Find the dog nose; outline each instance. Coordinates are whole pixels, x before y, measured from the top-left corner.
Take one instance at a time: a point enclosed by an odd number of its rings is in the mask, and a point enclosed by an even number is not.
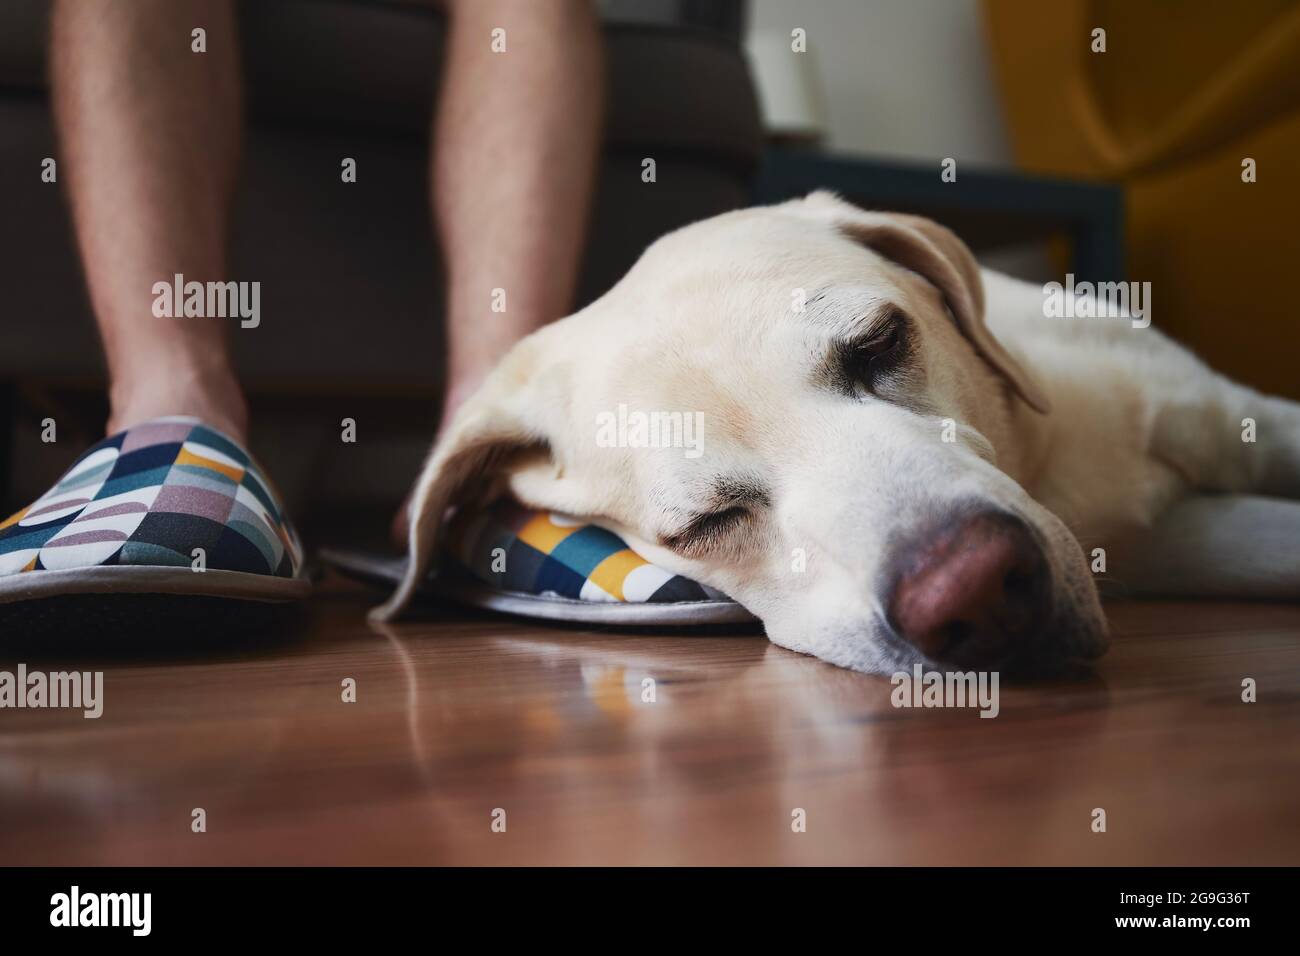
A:
[[[897,575],[887,606],[895,631],[932,659],[971,667],[995,662],[1011,657],[1048,615],[1050,598],[1046,558],[1025,524],[1013,516],[993,511],[964,517],[948,527],[917,541],[903,556],[902,572]]]

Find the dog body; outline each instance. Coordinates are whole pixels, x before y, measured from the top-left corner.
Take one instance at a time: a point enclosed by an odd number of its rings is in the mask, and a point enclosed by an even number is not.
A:
[[[1125,317],[1044,318],[1042,288],[984,269],[990,328],[1042,381],[1053,412],[1048,417],[1018,414],[1013,438],[1033,463],[1020,480],[1031,496],[1063,519],[1089,555],[1095,547],[1105,550],[1106,568],[1096,578],[1111,594],[1292,600],[1300,596],[1300,477],[1300,405],[1261,394],[1216,373],[1200,359],[1153,328],[1137,328]]]
[[[380,614],[399,612],[428,568],[447,507],[507,491],[529,506],[582,516],[608,526],[648,559],[725,591],[762,619],[772,641],[860,671],[889,671],[919,663],[1040,670],[1101,653],[1106,643],[1098,580],[1130,591],[1293,598],[1300,594],[1300,504],[1277,497],[1300,497],[1300,407],[1229,382],[1152,328],[1138,328],[1127,318],[1047,318],[1041,288],[982,270],[952,233],[924,219],[862,211],[825,193],[802,200],[720,216],[664,236],[601,300],[522,341],[460,412],[435,449],[415,490],[408,578]],[[600,423],[618,410],[699,417],[701,441],[690,450],[666,441],[598,441]]]

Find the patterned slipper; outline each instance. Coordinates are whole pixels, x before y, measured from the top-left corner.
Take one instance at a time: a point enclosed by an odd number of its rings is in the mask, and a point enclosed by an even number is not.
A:
[[[88,596],[160,595],[256,602],[287,602],[306,598],[312,587],[302,572],[302,549],[271,488],[248,453],[239,444],[194,418],[170,417],[151,420],[102,440],[84,453],[54,487],[33,504],[0,523],[0,632],[28,617],[37,602],[44,617],[65,602],[50,599],[78,597],[81,608]]]
[[[431,595],[490,610],[542,619],[616,625],[694,625],[748,622],[755,620],[744,608],[714,589],[657,566],[631,550],[623,540],[606,529],[570,517],[529,510],[503,500],[478,513],[458,513],[449,525],[446,544],[449,559],[428,580],[422,590]],[[396,586],[405,574],[406,558],[388,558],[348,551],[324,549],[321,558],[344,573],[379,585]]]

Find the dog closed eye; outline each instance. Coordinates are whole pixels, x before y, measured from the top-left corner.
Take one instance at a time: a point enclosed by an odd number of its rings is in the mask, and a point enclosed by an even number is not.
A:
[[[706,552],[749,516],[749,510],[742,506],[731,506],[718,511],[703,513],[692,516],[684,527],[661,538],[662,545],[683,554],[696,554]]]
[[[866,334],[853,339],[834,343],[828,365],[828,377],[838,390],[852,396],[862,393],[875,394],[878,387],[907,360],[909,352],[908,322],[902,311],[892,310],[883,322],[878,323]]]
[[[678,528],[660,536],[660,544],[686,556],[702,555],[723,542],[732,533],[753,519],[756,511],[770,503],[769,495],[761,485],[747,478],[717,477],[712,482],[713,507],[699,510],[687,516],[685,523]]]

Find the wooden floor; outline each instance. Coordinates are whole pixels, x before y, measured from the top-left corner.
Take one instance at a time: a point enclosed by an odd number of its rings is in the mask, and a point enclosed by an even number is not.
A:
[[[335,581],[316,597],[304,633],[276,647],[205,656],[74,663],[105,671],[105,713],[97,722],[70,711],[0,710],[0,860],[5,863],[572,864],[1297,864],[1300,855],[1300,605],[1112,604],[1115,642],[1093,678],[1074,683],[1002,688],[1001,715],[892,708],[888,680],[853,674],[771,646],[760,636],[627,635],[446,613],[387,629],[364,621],[375,593]],[[1258,704],[1240,701],[1245,676],[1258,681]],[[1091,832],[1092,810],[1106,809],[1107,833]],[[206,810],[207,833],[191,833],[191,812]],[[28,659],[28,668],[67,669],[71,662]],[[341,701],[341,681],[357,682],[357,702]],[[807,832],[791,832],[794,808],[806,811]],[[656,702],[641,700],[646,677],[656,680]],[[505,810],[505,833],[491,831],[495,809]]]

